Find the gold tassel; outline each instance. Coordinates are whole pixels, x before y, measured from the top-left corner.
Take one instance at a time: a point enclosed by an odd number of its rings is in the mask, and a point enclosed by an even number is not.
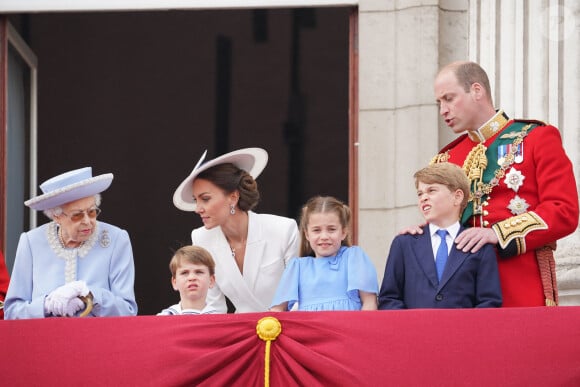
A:
[[[265,317],[259,320],[256,329],[257,334],[260,338],[266,342],[265,355],[265,369],[264,373],[265,383],[265,387],[269,387],[270,373],[270,350],[271,342],[277,338],[281,332],[281,325],[278,319],[270,316],[269,317]]]
[[[536,256],[539,266],[544,293],[546,306],[556,306],[559,304],[554,255],[553,251],[556,249],[556,243],[554,242],[536,250]]]

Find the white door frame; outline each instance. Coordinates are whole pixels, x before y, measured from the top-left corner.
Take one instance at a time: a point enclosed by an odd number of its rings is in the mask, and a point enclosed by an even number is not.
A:
[[[30,48],[18,33],[11,23],[8,23],[7,37],[9,42],[14,48],[29,67],[30,71],[30,117],[29,115],[30,123],[29,130],[30,142],[29,146],[30,158],[29,162],[30,166],[29,189],[32,195],[36,194],[37,180],[37,73],[38,61],[36,56]],[[30,228],[36,227],[36,212],[31,210],[30,213]]]
[[[154,0],[85,0],[81,1],[59,0],[2,0],[0,7],[0,13],[56,12],[101,11],[136,11],[185,10],[222,9],[281,8],[314,7],[347,6],[357,6],[360,0],[166,0],[162,1]]]

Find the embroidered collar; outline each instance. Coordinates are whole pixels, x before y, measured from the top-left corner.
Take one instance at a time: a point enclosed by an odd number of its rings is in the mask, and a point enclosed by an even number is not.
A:
[[[508,116],[502,111],[504,110],[499,110],[494,116],[478,129],[472,131],[468,131],[468,135],[471,140],[475,142],[484,142],[490,138],[503,128],[508,121]]]
[[[47,234],[49,245],[56,255],[64,259],[73,252],[81,258],[87,255],[97,240],[98,230],[98,223],[96,223],[95,228],[92,234],[87,241],[77,248],[67,248],[63,247],[58,234],[58,225],[54,222],[50,222],[47,228]]]
[[[46,230],[48,242],[54,253],[60,258],[65,259],[65,284],[76,280],[76,257],[82,258],[85,257],[92,248],[97,240],[98,230],[98,222],[96,223],[94,231],[87,241],[77,248],[64,248],[58,235],[58,227],[55,221],[49,223]]]

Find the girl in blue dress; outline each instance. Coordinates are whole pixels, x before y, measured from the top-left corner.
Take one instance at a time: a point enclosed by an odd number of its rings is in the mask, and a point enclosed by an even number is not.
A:
[[[353,310],[377,310],[378,283],[376,270],[369,258],[359,246],[351,246],[349,231],[350,225],[350,208],[336,198],[317,196],[309,200],[303,208],[300,224],[301,242],[299,257],[291,259],[283,274],[271,306],[271,311],[303,310],[308,311]]]

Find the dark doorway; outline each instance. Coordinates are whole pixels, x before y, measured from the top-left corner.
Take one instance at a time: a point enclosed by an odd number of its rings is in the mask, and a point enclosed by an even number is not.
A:
[[[316,193],[332,195],[348,202],[348,153],[349,8],[323,8],[317,9],[141,12],[137,13],[70,13],[15,15],[10,17],[39,58],[38,182],[64,171],[91,165],[95,174],[111,172],[116,176],[113,185],[104,193],[101,219],[128,230],[132,240],[136,267],[136,293],[140,314],[154,314],[179,299],[171,288],[168,262],[173,250],[190,242],[190,230],[202,225],[196,214],[180,212],[172,204],[172,193],[207,148],[209,158],[240,147],[263,146],[270,154],[269,164],[258,180],[263,199],[256,211],[297,217],[299,206]],[[47,220],[39,214],[39,224]]]

